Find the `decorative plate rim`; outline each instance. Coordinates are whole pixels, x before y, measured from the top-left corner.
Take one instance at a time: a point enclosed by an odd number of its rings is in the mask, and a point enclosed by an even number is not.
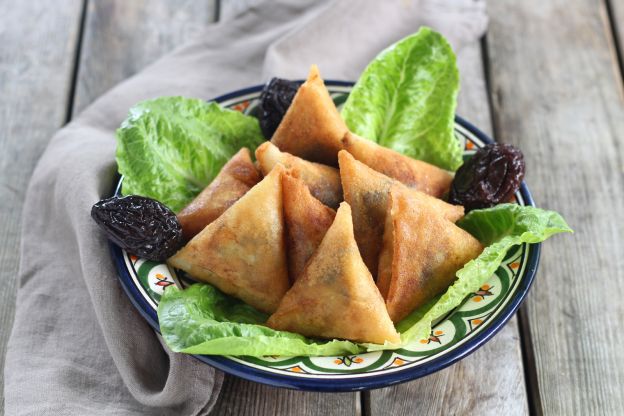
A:
[[[329,392],[344,392],[366,390],[386,387],[422,377],[443,369],[468,356],[490,340],[512,317],[526,296],[535,278],[540,259],[541,243],[531,244],[524,272],[515,292],[494,319],[486,324],[485,328],[457,347],[424,364],[391,372],[359,377],[331,379],[313,376],[304,378],[271,372],[247,365],[223,356],[193,355],[197,359],[227,373],[252,381],[279,387],[299,390]],[[153,329],[160,333],[157,313],[134,284],[126,266],[123,251],[110,241],[109,245],[122,287],[134,306]],[[465,119],[456,114],[455,122],[485,143],[494,143],[491,138]],[[221,102],[261,91],[264,85],[256,85],[219,96],[211,101]],[[526,205],[535,206],[532,196],[526,184],[522,182],[519,191]],[[355,83],[347,81],[326,80],[325,85],[337,87],[352,87]],[[113,194],[118,193],[121,183],[117,174]]]

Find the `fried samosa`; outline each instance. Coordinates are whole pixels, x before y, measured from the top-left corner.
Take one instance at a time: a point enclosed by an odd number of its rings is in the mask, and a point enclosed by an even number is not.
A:
[[[300,86],[290,106],[274,134],[271,140],[280,150],[302,158],[308,160],[334,166],[337,162],[337,154],[341,147],[341,140],[347,132],[347,128],[338,111],[321,77],[317,65],[312,65],[306,82]]]
[[[393,187],[390,192],[389,206],[380,259],[377,284],[382,295],[385,299],[388,312],[393,322],[399,322],[415,309],[423,305],[435,296],[446,290],[455,281],[455,273],[469,261],[477,257],[483,251],[483,246],[470,234],[439,214],[438,210],[421,199],[412,198],[404,189]]]
[[[346,203],[341,203],[333,223],[327,232],[316,252],[310,260],[303,273],[283,298],[276,312],[269,318],[267,325],[272,328],[294,332],[307,336],[326,338],[341,338],[359,342],[368,342],[382,344],[386,341],[393,343],[400,343],[400,338],[389,317],[381,296],[371,276],[361,258],[354,238],[350,206]]]
[[[354,158],[375,170],[404,184],[409,187],[438,198],[442,197],[449,189],[453,178],[450,173],[426,162],[416,160],[349,132],[342,138],[342,145]]]
[[[312,196],[308,188],[303,181],[290,175],[283,175],[282,179],[283,193],[283,207],[286,230],[286,245],[288,252],[288,268],[291,282],[295,282],[302,274],[306,264],[315,252],[333,221],[336,214],[334,210],[328,207]]]
[[[281,163],[287,168],[291,169],[295,175],[305,183],[313,196],[324,204],[332,208],[336,209],[342,200],[342,190],[339,172],[336,168],[321,164],[307,161],[280,150],[270,142],[265,142],[257,148],[255,154],[260,169],[263,175],[267,175],[276,164]]]
[[[176,215],[182,227],[184,239],[187,241],[203,230],[203,228],[216,219],[228,208],[262,179],[260,174],[251,160],[249,150],[245,148],[241,148],[223,167],[215,179],[187,206]]]
[[[167,261],[171,266],[183,270],[196,279],[212,284],[224,292],[240,299],[261,311],[271,313],[275,311],[281,299],[289,288],[284,231],[281,178],[285,171],[282,166],[276,166],[268,175],[228,209],[216,220],[207,226],[184,247]]]
[[[453,222],[465,215],[463,207],[449,204],[439,199],[406,187],[399,182],[379,173],[357,160],[346,151],[339,151],[340,173],[345,201],[349,203],[353,211],[353,220],[356,240],[365,263],[375,277],[378,269],[378,262],[381,246],[390,188],[396,186],[403,188],[415,197],[421,199],[432,206],[443,216]]]

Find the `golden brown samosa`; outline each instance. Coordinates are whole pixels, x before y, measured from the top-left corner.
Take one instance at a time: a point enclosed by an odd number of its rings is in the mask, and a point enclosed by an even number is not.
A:
[[[404,189],[393,187],[390,193],[389,210],[386,220],[386,227],[383,240],[384,244],[381,252],[377,284],[386,301],[387,310],[393,322],[399,322],[411,312],[448,288],[455,279],[455,273],[469,261],[477,257],[483,250],[482,245],[470,234],[439,214],[436,209],[422,200],[411,198]]]
[[[409,187],[438,198],[442,196],[449,190],[453,177],[449,172],[423,161],[416,160],[349,132],[342,139],[343,148],[352,154],[354,158],[379,172],[399,181]]]
[[[416,198],[422,199],[431,205],[445,217],[451,221],[455,221],[464,215],[463,207],[449,204],[439,199],[406,187],[400,183],[376,171],[356,160],[346,151],[339,151],[340,173],[345,201],[351,205],[353,212],[353,218],[355,233],[355,237],[364,261],[373,275],[376,276],[387,208],[389,191],[392,186],[397,186],[405,189]]]
[[[171,266],[183,270],[196,279],[210,283],[226,293],[236,297],[264,312],[271,313],[275,311],[281,299],[289,287],[285,248],[281,180],[284,170],[283,166],[276,166],[268,175],[228,209],[216,220],[207,226],[185,246],[167,261]]]
[[[274,166],[279,163],[290,169],[299,178],[305,183],[314,197],[329,207],[336,209],[342,200],[342,190],[339,172],[336,168],[321,164],[307,161],[286,152],[282,152],[270,142],[265,142],[257,148],[255,153],[259,168],[264,175],[267,175]]]
[[[341,147],[341,139],[347,133],[347,128],[338,111],[321,77],[317,65],[312,65],[306,82],[300,86],[290,106],[270,141],[281,150],[308,160],[334,166],[337,162],[337,154]]]
[[[245,148],[241,148],[223,167],[215,179],[187,206],[176,215],[181,224],[184,238],[188,241],[202,230],[206,226],[217,218],[228,208],[261,180],[261,176],[251,160],[249,150]]]
[[[290,175],[282,175],[284,220],[286,228],[286,240],[289,275],[292,282],[296,281],[303,271],[307,262],[315,252],[333,221],[335,216],[335,211],[328,207],[312,196],[308,188],[303,181]]]
[[[274,329],[290,331],[308,336],[327,338],[341,338],[359,342],[368,342],[382,344],[386,341],[396,343],[401,341],[388,315],[382,298],[371,276],[361,258],[354,239],[350,206],[346,203],[341,203],[333,223],[327,232],[320,245],[306,267],[304,272],[283,298],[276,312],[269,318],[267,325]]]

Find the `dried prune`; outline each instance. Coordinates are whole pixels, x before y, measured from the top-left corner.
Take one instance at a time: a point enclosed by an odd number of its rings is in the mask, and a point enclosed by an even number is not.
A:
[[[518,189],[524,177],[525,167],[523,155],[520,150],[511,145],[495,143],[487,145],[480,149],[458,169],[451,185],[449,196],[450,203],[463,205],[467,211],[475,209],[490,207],[502,202],[507,202]]]
[[[276,78],[272,78],[263,88],[260,98],[260,107],[261,111],[260,120],[260,126],[265,137],[269,140],[277,128],[290,105],[299,87],[299,82]]]
[[[123,197],[113,197],[101,200],[92,206],[91,215],[94,220],[106,233],[109,239],[128,252],[148,260],[161,261],[166,259],[172,255],[183,245],[182,228],[175,214],[163,204],[155,200],[140,196],[130,195]]]

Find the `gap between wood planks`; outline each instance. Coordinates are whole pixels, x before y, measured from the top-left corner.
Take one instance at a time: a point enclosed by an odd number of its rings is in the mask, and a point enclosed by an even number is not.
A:
[[[523,303],[517,311],[518,326],[524,373],[525,387],[527,395],[529,413],[532,415],[543,416],[543,410],[539,392],[538,379],[529,320],[525,311],[526,305]],[[488,106],[491,114],[493,138],[496,142],[501,129],[498,119],[495,115],[495,107],[494,102],[497,98],[496,93],[492,88],[487,33],[481,40],[481,46],[484,72],[488,101]]]
[[[360,402],[360,408],[361,416],[370,416],[372,415],[371,406],[371,402],[370,391],[363,391],[358,393],[360,397],[359,396]]]
[[[624,27],[619,27],[617,16],[612,3],[613,0],[604,0],[607,21],[609,28],[607,35],[610,39],[614,48],[615,59],[618,65],[619,73],[619,77],[621,82],[621,86],[624,88],[624,64],[624,60],[622,48],[622,40],[620,36],[624,37]]]
[[[86,22],[88,5],[88,0],[82,0],[82,8],[80,18],[77,41],[73,59],[72,71],[69,91],[68,94],[65,119],[65,124],[69,123],[72,118],[79,71],[80,61]]]

